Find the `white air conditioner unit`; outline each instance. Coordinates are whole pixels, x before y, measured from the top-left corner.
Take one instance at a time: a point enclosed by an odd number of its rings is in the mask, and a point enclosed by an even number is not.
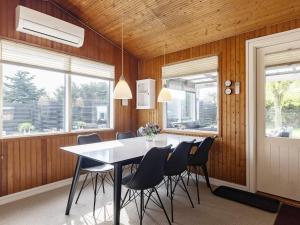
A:
[[[84,40],[84,29],[80,27],[64,21],[48,15],[42,13],[32,9],[21,6],[16,6],[16,30],[25,33],[44,38],[57,42],[76,47],[82,47]]]

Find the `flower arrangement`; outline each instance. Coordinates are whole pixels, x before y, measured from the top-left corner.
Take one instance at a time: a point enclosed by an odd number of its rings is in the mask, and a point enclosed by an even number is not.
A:
[[[154,137],[156,135],[160,133],[161,129],[158,124],[151,123],[147,123],[144,127],[139,128],[139,130],[138,131],[141,136],[147,136],[148,138],[148,140],[152,140]]]

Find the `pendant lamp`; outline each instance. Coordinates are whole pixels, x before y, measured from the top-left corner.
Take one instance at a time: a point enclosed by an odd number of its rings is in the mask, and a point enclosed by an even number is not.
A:
[[[125,79],[124,75],[123,74],[123,70],[124,66],[123,64],[124,62],[123,58],[124,56],[123,51],[124,53],[123,44],[123,17],[122,20],[122,55],[122,65],[121,75],[118,82],[115,87],[113,94],[113,98],[116,99],[132,99],[132,93],[128,84]]]

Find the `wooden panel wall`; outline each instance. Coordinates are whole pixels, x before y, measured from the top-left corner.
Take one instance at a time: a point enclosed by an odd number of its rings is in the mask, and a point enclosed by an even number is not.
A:
[[[17,192],[61,180],[71,177],[73,175],[74,167],[76,163],[76,157],[69,153],[60,150],[60,147],[71,145],[75,145],[77,134],[66,134],[64,135],[51,135],[42,137],[18,138],[2,140],[0,147],[3,157],[0,161],[0,190],[1,196]],[[102,132],[98,135],[104,140],[114,139],[115,135],[114,132]]]
[[[0,196],[6,195],[27,189],[67,178],[73,174],[74,158],[71,154],[60,152],[59,147],[71,144],[75,144],[77,134],[62,134],[59,135],[0,140]],[[116,79],[119,78],[121,71],[121,50],[113,44],[87,28],[85,30],[85,41],[83,47],[79,48],[75,48],[50,41],[29,35],[23,34],[15,31],[15,9],[18,4],[22,5],[48,14],[72,23],[81,26],[79,22],[49,2],[41,0],[0,0],[0,38],[9,39],[52,50],[109,64],[115,65]],[[116,131],[136,130],[136,120],[135,99],[129,101],[129,107],[122,107],[120,101],[115,101],[115,130],[107,132],[99,132],[100,136],[104,139],[113,139]],[[125,52],[124,63],[125,76],[131,87],[132,92],[135,93],[135,81],[137,78],[137,58]]]
[[[257,30],[232,37],[206,44],[187,49],[166,55],[166,63],[174,63],[183,60],[187,60],[199,57],[203,57],[213,55],[219,55],[219,67],[220,95],[220,123],[221,129],[219,137],[213,148],[210,155],[209,166],[209,172],[212,177],[223,180],[243,185],[246,184],[246,100],[246,94],[245,90],[246,80],[245,44],[246,40],[292,29],[300,28],[300,18],[294,20],[270,26]],[[139,79],[152,78],[156,80],[157,88],[157,96],[161,88],[161,68],[163,64],[163,55],[149,60],[141,60],[139,63]],[[157,104],[155,110],[138,110],[138,126],[141,126],[150,121],[159,123],[162,126],[162,105]],[[230,80],[234,82],[241,82],[241,92],[238,96],[234,94],[230,95],[224,95],[224,80]]]

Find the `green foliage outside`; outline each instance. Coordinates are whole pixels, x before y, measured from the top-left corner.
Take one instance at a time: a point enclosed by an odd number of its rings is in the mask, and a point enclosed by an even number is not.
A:
[[[276,129],[286,127],[293,127],[294,130],[293,133],[297,133],[297,129],[300,128],[300,120],[299,116],[300,112],[300,80],[296,80],[292,81],[286,80],[288,81],[267,81],[266,86],[266,112],[267,128],[274,128]]]
[[[65,101],[65,88],[62,86],[53,91],[53,95],[49,96],[43,88],[38,88],[34,82],[35,76],[26,71],[17,71],[15,75],[5,77],[6,79],[4,83],[4,102],[12,104],[25,104],[29,105],[28,110],[31,110],[33,106],[32,104],[41,104],[40,100],[45,99],[54,103],[60,104]],[[84,83],[79,85],[72,82],[72,101],[75,107],[79,108],[79,118],[77,118],[77,121],[74,121],[74,125],[80,129],[85,128],[86,124],[83,120],[80,108],[82,108],[90,105],[95,99],[99,99],[99,103],[103,105],[109,104],[109,87],[106,83],[102,82],[92,83],[86,84]],[[28,133],[36,129],[33,124],[35,122],[29,122],[25,120],[27,122],[23,122],[18,125],[18,131],[24,133]]]
[[[45,96],[47,94],[46,93],[44,89],[38,89],[36,86],[33,82],[34,77],[32,74],[31,76],[29,72],[22,71],[18,71],[14,76],[8,76],[6,77],[9,82],[5,82],[4,85],[4,101],[11,103],[26,103],[34,101],[38,101],[41,96]]]
[[[77,98],[88,99],[100,99],[101,103],[104,104],[108,104],[109,102],[109,95],[107,95],[108,90],[108,86],[104,83],[100,83],[81,84],[80,86],[76,85],[73,81],[72,86],[72,101],[75,102]],[[64,87],[60,87],[55,90],[54,93],[55,98],[59,101],[63,101],[65,95],[64,92],[65,92]]]
[[[33,130],[35,129],[33,125],[32,124],[28,122],[24,122],[24,123],[19,124],[18,128],[19,132],[24,133],[29,133]]]

